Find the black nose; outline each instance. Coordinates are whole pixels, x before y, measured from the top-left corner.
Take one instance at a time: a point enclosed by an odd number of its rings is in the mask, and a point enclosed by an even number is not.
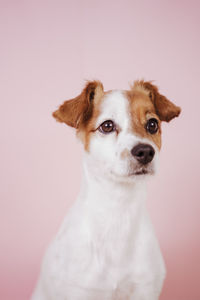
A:
[[[137,159],[137,161],[144,165],[152,161],[153,157],[154,157],[155,151],[151,145],[147,144],[138,144],[131,150],[131,154]]]

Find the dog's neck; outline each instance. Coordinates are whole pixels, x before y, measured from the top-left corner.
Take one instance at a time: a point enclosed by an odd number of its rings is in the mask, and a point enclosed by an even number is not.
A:
[[[80,195],[79,199],[86,204],[92,209],[99,212],[99,210],[110,211],[124,209],[128,210],[132,207],[140,207],[145,205],[146,193],[146,184],[145,180],[139,179],[127,182],[119,181],[112,178],[105,177],[92,166],[92,169],[87,159],[84,159],[83,166],[83,176]]]
[[[80,193],[76,203],[79,208],[75,210],[80,212],[81,218],[84,222],[83,223],[84,231],[88,233],[91,240],[95,240],[97,244],[103,242],[109,249],[113,247],[109,241],[114,239],[119,241],[123,240],[125,244],[129,240],[130,240],[134,230],[138,228],[146,215],[148,215],[146,208],[146,183],[142,180],[135,180],[131,183],[115,181],[103,176],[99,172],[99,176],[87,163],[84,159],[83,170],[83,176]]]

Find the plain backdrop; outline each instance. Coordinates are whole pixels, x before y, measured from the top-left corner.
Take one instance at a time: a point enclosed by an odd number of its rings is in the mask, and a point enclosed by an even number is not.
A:
[[[84,0],[47,1],[41,0],[0,0],[0,44],[0,70],[1,74],[0,103],[0,205],[0,300],[24,300],[29,298],[37,279],[41,262],[45,249],[57,231],[66,212],[78,194],[81,176],[81,165],[82,147],[76,138],[73,129],[58,123],[50,115],[63,101],[79,94],[87,79],[98,79],[103,82],[105,89],[127,89],[134,80],[139,79],[153,80],[160,87],[160,91],[182,108],[181,116],[168,124],[163,124],[163,142],[160,163],[160,170],[156,177],[149,182],[148,205],[165,260],[168,274],[160,300],[200,300],[200,199],[199,194],[200,144],[199,140],[200,82],[200,6],[199,1],[113,0],[109,1]]]

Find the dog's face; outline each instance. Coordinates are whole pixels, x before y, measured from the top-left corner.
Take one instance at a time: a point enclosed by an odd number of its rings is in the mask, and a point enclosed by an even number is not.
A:
[[[129,181],[148,174],[153,174],[156,169],[161,142],[161,121],[169,121],[180,114],[180,108],[176,106],[165,97],[159,93],[157,87],[148,82],[140,81],[135,82],[134,86],[128,91],[115,91],[104,92],[102,83],[96,81],[88,83],[80,95],[72,100],[66,101],[60,107],[53,115],[58,121],[63,122],[77,129],[77,133],[84,145],[87,155],[88,162],[95,172],[121,181]]]

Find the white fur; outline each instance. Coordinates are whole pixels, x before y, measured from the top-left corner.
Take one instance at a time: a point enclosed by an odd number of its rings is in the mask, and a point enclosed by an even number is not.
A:
[[[96,130],[90,142],[89,151],[84,153],[83,180],[79,197],[67,215],[59,232],[47,251],[43,264],[38,284],[31,300],[158,300],[165,274],[165,267],[155,235],[145,206],[146,190],[145,175],[134,175],[134,171],[139,168],[137,163],[131,154],[123,158],[122,153],[126,148],[128,154],[134,146],[141,142],[149,143],[155,148],[155,156],[148,169],[150,173],[154,173],[157,165],[158,155],[158,149],[153,143],[137,136],[131,131],[131,121],[128,102],[122,91],[113,91],[106,96],[102,103],[100,115],[96,122],[96,128],[106,120],[112,120],[117,124],[118,133],[114,132],[105,135]]]

